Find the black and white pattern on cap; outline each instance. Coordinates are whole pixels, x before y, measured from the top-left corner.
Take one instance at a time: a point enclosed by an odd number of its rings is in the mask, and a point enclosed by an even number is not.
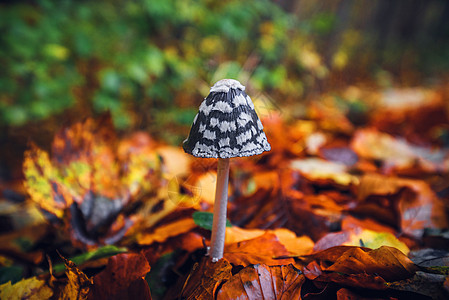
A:
[[[215,158],[225,158],[249,156],[260,154],[265,151],[269,151],[271,147],[267,140],[262,124],[255,111],[254,106],[250,98],[244,91],[245,87],[235,80],[229,79],[225,79],[217,82],[211,89],[210,93],[201,104],[198,113],[195,117],[188,137],[183,144],[184,151],[196,157]]]

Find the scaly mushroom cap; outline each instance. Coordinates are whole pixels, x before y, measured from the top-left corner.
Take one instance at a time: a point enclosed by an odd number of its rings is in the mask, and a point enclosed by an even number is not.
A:
[[[260,154],[265,151],[269,151],[271,147],[267,140],[262,124],[255,111],[254,106],[250,98],[245,92],[245,87],[235,80],[229,79],[224,79],[219,81],[210,89],[210,93],[201,104],[198,113],[195,117],[190,132],[189,137],[183,142],[183,148],[185,152],[197,157],[214,158],[225,158],[249,156]]]

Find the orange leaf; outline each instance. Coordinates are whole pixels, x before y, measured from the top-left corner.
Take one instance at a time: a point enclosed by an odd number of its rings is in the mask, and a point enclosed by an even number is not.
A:
[[[192,299],[204,299],[202,300],[214,299],[215,292],[218,286],[224,281],[228,280],[232,276],[231,271],[232,268],[229,262],[225,259],[221,259],[214,264],[209,257],[204,257],[200,263],[195,265],[192,271],[186,281],[180,298],[189,300]],[[174,296],[172,297],[179,298],[178,296]]]
[[[225,244],[229,244],[236,243],[246,240],[252,239],[261,236],[266,233],[273,233],[277,237],[279,241],[287,250],[291,255],[302,255],[309,254],[313,248],[314,243],[308,236],[303,236],[297,237],[295,233],[289,230],[284,228],[280,228],[273,230],[250,229],[246,229],[240,228],[236,226],[226,228]]]
[[[252,239],[225,246],[224,253],[224,257],[232,263],[236,265],[240,265],[247,266],[251,264],[259,264],[276,265],[293,263],[293,259],[285,259],[275,260],[273,257],[289,255],[289,253],[285,247],[281,244],[275,234],[271,233],[266,233],[259,237]]]
[[[301,288],[305,278],[298,269],[290,264],[288,265],[275,266],[259,265],[254,265],[248,266],[243,269],[222,286],[217,295],[217,299],[300,299]]]
[[[192,218],[185,218],[168,224],[159,226],[151,233],[142,233],[137,235],[137,240],[138,244],[143,245],[149,245],[155,242],[165,242],[168,238],[176,236],[188,232],[197,226],[194,222]]]

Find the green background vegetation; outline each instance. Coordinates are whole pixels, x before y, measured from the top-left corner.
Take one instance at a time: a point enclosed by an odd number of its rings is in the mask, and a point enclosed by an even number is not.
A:
[[[449,5],[444,1],[274,1],[265,0],[221,1],[199,0],[130,1],[118,0],[110,1],[37,0],[7,2],[0,5],[0,125],[5,126],[22,126],[31,121],[41,120],[70,110],[80,116],[110,111],[117,127],[123,129],[147,128],[153,124],[164,125],[169,120],[181,125],[190,123],[200,101],[208,93],[208,87],[217,80],[227,77],[239,79],[251,89],[264,91],[279,101],[298,101],[312,91],[320,91],[360,80],[372,79],[383,84],[390,84],[393,77],[404,84],[422,83],[422,79],[440,75],[449,65],[448,25]]]

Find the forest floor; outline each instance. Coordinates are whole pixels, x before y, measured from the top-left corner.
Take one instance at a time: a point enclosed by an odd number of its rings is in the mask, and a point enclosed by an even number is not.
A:
[[[256,157],[231,159],[228,214],[224,258],[215,264],[205,254],[210,240],[217,160],[195,158],[183,152],[180,146],[168,145],[145,132],[134,132],[121,137],[117,135],[108,116],[76,122],[60,129],[47,145],[29,143],[22,162],[11,173],[20,175],[2,179],[0,206],[0,299],[11,299],[282,299],[446,299],[449,295],[449,87],[428,88],[394,88],[379,90],[350,87],[341,92],[321,95],[318,99],[281,108],[265,95],[252,97],[272,150]]]

